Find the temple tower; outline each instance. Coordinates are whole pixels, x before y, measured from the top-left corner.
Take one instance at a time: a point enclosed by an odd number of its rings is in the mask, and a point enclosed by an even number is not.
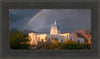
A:
[[[55,19],[54,25],[51,27],[50,34],[60,34],[60,30],[58,25],[57,24]]]

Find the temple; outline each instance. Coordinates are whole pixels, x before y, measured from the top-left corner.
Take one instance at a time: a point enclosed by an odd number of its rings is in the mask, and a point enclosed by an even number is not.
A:
[[[60,27],[57,25],[56,20],[55,21],[52,27],[51,26],[50,34],[43,34],[39,33],[41,34],[37,33],[32,33],[34,32],[30,33],[29,32],[30,41],[31,39],[30,44],[33,45],[38,45],[38,42],[48,42],[46,41],[51,42],[52,40],[56,40],[60,42],[66,42],[66,40],[72,40],[76,42],[84,43],[84,39],[82,38],[75,38],[73,34],[69,33],[61,33]]]

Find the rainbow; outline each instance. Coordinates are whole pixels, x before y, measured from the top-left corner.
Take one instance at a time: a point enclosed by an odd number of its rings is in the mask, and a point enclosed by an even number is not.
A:
[[[41,10],[37,13],[28,21],[26,25],[28,24],[34,19],[41,14],[44,10],[43,8],[42,10]]]
[[[41,14],[45,9],[43,9],[38,12],[30,19],[29,20],[22,29],[31,22],[33,21],[31,20],[33,20]]]

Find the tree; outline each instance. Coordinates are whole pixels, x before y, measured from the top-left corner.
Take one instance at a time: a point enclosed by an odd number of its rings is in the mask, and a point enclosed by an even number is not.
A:
[[[29,36],[24,38],[27,39],[29,41],[31,41],[31,37]]]
[[[21,42],[28,42],[29,40],[26,38],[28,36],[23,34],[23,33],[20,32],[12,32],[12,33],[10,33],[9,38],[10,39],[10,48],[12,48],[12,49],[19,49],[22,48],[23,46],[21,46]],[[26,46],[27,44],[25,45],[24,46]],[[28,44],[29,45],[29,44]],[[29,46],[28,47],[29,47]],[[26,48],[25,49],[26,49]]]

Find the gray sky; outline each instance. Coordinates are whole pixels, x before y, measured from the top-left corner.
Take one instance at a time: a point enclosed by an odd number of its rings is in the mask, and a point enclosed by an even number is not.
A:
[[[91,9],[41,9],[43,10],[39,9],[9,9],[9,24],[10,22],[9,28],[16,28],[18,30],[30,30],[38,32],[45,32],[49,33],[51,27],[54,23],[55,19],[56,19],[57,24],[60,28],[61,32],[71,32],[76,31],[82,29],[87,30],[85,31],[91,32]]]

